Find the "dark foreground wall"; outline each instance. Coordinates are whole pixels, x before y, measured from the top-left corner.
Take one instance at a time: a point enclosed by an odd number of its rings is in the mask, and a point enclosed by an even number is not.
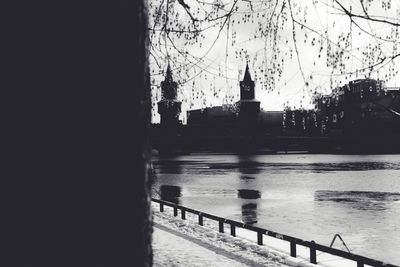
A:
[[[1,177],[3,185],[1,217],[2,223],[0,266],[151,266],[151,223],[149,214],[148,181],[146,173],[146,149],[149,91],[145,44],[146,12],[143,0],[45,2],[31,1],[6,9],[8,13],[13,12],[6,24],[11,37],[2,39],[12,43],[4,51],[10,57],[6,63],[7,70],[3,77],[9,78],[10,83],[2,89],[11,95],[1,97],[9,103],[3,107],[2,117],[3,147],[2,171],[7,170]]]

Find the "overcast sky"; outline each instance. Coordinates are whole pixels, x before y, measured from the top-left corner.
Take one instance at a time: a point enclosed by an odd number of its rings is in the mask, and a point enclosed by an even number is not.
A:
[[[201,57],[208,51],[216,39],[217,40],[202,62],[187,72],[184,69],[189,67],[193,59],[186,60],[172,48],[168,52],[173,73],[174,79],[180,83],[178,92],[179,98],[182,102],[182,112],[181,119],[186,120],[186,110],[191,109],[220,105],[224,103],[233,103],[239,99],[239,82],[243,77],[246,61],[249,62],[251,76],[256,84],[256,97],[261,103],[261,107],[265,110],[282,110],[286,102],[293,107],[312,108],[310,93],[315,90],[322,93],[330,93],[331,88],[357,78],[363,78],[365,75],[337,75],[337,71],[332,75],[332,69],[326,66],[326,49],[328,42],[322,37],[308,30],[295,25],[296,42],[299,53],[298,59],[294,49],[291,18],[287,13],[289,19],[279,31],[280,38],[278,45],[280,52],[278,61],[284,60],[284,67],[281,77],[271,86],[272,82],[264,80],[264,73],[272,67],[271,60],[272,55],[271,39],[257,36],[257,22],[261,21],[264,28],[268,21],[265,17],[272,12],[256,2],[251,6],[242,0],[238,3],[240,11],[248,12],[236,14],[231,20],[242,21],[244,14],[251,14],[250,22],[241,24],[231,23],[228,30],[224,29],[218,38],[219,27],[211,28],[204,32],[205,37],[202,41],[192,45],[187,44],[184,39],[174,39],[178,48],[184,47],[192,55]],[[303,21],[305,25],[321,33],[332,41],[331,48],[338,50],[335,44],[340,34],[349,32],[350,24],[348,17],[339,14],[336,9],[328,6],[333,5],[333,0],[320,1],[312,0],[291,0],[295,19]],[[394,45],[400,47],[398,42],[385,42],[368,35],[352,24],[350,43],[343,61],[346,71],[350,72],[362,67],[363,52],[376,53],[366,47],[370,44],[372,48],[379,42],[383,52],[382,56],[391,56]],[[159,85],[163,79],[163,75],[156,75],[166,70],[167,60],[165,54],[159,53],[157,59],[160,67],[156,64],[154,58],[150,57],[151,62],[153,103],[161,100],[161,91]],[[374,15],[395,17],[399,13],[400,1],[376,0],[376,3],[369,7],[369,12]],[[360,20],[358,26],[383,38],[392,30],[389,26],[381,23],[367,23]],[[352,12],[363,14],[358,0],[341,0],[346,7],[352,6]],[[384,79],[388,69],[393,68],[390,63],[383,68],[372,73],[372,77]],[[387,86],[400,86],[400,75],[395,75],[387,79]],[[156,105],[153,105],[153,122],[159,122],[159,118]],[[183,9],[175,3],[176,12],[185,16]],[[307,88],[300,70],[299,61],[309,86]],[[391,9],[387,10],[382,9],[382,3],[391,5]],[[234,1],[224,1],[227,9]],[[193,2],[187,1],[190,7],[196,7]],[[321,41],[323,49],[320,54],[320,45]],[[242,51],[242,56],[236,56]],[[266,10],[259,10],[262,6]],[[270,1],[257,1],[261,3]]]

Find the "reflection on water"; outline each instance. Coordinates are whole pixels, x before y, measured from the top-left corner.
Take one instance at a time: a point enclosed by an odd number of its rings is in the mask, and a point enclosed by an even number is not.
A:
[[[241,208],[242,217],[242,221],[246,224],[252,224],[257,223],[257,204],[255,203],[246,203],[248,204],[243,204]]]
[[[238,189],[238,193],[237,195],[242,204],[241,207],[241,219],[243,223],[249,224],[253,224],[257,223],[257,199],[261,199],[261,192],[258,190],[256,190],[257,186],[257,182],[258,176],[262,170],[262,163],[256,160],[254,155],[237,155],[237,164],[239,176],[239,185],[242,189]]]
[[[181,187],[177,186],[167,185],[161,185],[160,188],[160,195],[161,199],[166,201],[171,202],[176,204],[180,204],[180,200],[179,199],[181,196]]]
[[[153,164],[156,163],[155,170],[160,173],[169,174],[167,173],[174,174],[181,174],[182,172],[182,163],[185,163],[179,160],[179,157],[173,156],[160,156],[159,159],[159,163],[161,164],[157,164],[158,161],[154,162],[153,160]]]
[[[387,204],[390,204],[395,201],[400,201],[400,193],[386,192],[359,191],[339,191],[323,190],[314,191],[315,201],[330,201],[338,203],[343,206],[360,210],[372,210],[376,211],[385,210]]]
[[[245,199],[256,199],[261,198],[261,194],[258,190],[244,189],[239,189],[238,192],[238,198]]]
[[[352,252],[394,264],[400,265],[400,254],[397,249],[400,245],[400,171],[400,155],[223,155],[193,154],[164,158],[156,157],[153,162],[156,175],[153,187],[153,196],[159,198],[223,217],[239,221],[308,240],[313,240],[328,246],[336,232],[341,235]]]
[[[267,162],[251,161],[251,157],[238,157],[238,162],[209,162],[193,160],[155,160],[153,163],[156,170],[160,173],[182,174],[182,168],[186,168],[185,171],[191,174],[207,174],[212,175],[226,172],[227,171],[236,171],[243,174],[248,177],[252,177],[251,174],[258,174],[265,171],[281,172],[282,171],[294,171],[312,173],[343,171],[356,171],[379,170],[400,170],[400,162],[374,162],[370,161],[366,162],[320,162],[316,163],[308,162]]]
[[[396,163],[378,162],[342,162],[340,163],[317,163],[309,164],[310,171],[311,170],[313,170],[317,172],[322,171],[357,171],[374,170],[395,169],[399,169],[400,165]]]
[[[256,178],[253,176],[244,175],[240,175],[240,179],[245,180],[251,180]]]
[[[263,163],[256,161],[254,156],[252,155],[239,155],[237,156],[238,160],[237,167],[239,172],[242,174],[246,175],[247,174],[259,174],[262,170]]]
[[[180,164],[176,164],[179,162],[172,160],[166,160],[161,164],[157,164],[156,170],[160,173],[165,173],[180,174],[182,170],[181,169]]]

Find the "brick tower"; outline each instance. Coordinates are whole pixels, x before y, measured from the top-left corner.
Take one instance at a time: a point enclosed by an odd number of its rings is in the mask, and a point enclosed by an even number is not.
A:
[[[169,63],[168,65],[164,82],[161,82],[162,98],[158,103],[158,112],[161,118],[160,124],[165,127],[170,128],[176,127],[180,124],[179,117],[181,110],[181,102],[177,100],[177,90],[178,84],[174,81],[173,81],[171,69]]]
[[[249,68],[248,64],[246,64],[246,68],[243,80],[240,83],[240,101],[238,101],[239,109],[239,117],[243,119],[252,121],[256,119],[260,111],[260,101],[255,100],[255,84],[250,75]]]

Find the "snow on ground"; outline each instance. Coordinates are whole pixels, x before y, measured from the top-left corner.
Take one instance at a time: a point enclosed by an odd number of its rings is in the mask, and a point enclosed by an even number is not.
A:
[[[246,265],[222,255],[218,254],[212,250],[199,245],[176,235],[156,226],[154,227],[153,240],[154,266],[208,266],[236,267],[246,266]]]
[[[297,245],[297,258],[290,257],[290,243],[286,241],[263,235],[264,245],[261,246],[257,244],[256,233],[245,229],[236,228],[236,238],[230,235],[230,226],[225,224],[224,233],[218,233],[218,222],[204,218],[204,226],[198,225],[198,219],[197,215],[186,212],[186,220],[181,219],[180,209],[177,217],[173,217],[173,208],[164,205],[164,212],[159,212],[159,204],[152,202],[153,213],[155,226],[154,241],[153,245],[155,262],[155,266],[247,266],[245,265],[254,266],[256,264],[260,266],[294,266],[309,267],[313,266],[334,267],[357,267],[357,262],[348,260],[322,252],[317,251],[317,265],[309,263],[309,249],[303,246]],[[182,235],[179,238],[175,235]],[[175,240],[170,236],[175,236]],[[233,259],[235,263],[231,263]]]

